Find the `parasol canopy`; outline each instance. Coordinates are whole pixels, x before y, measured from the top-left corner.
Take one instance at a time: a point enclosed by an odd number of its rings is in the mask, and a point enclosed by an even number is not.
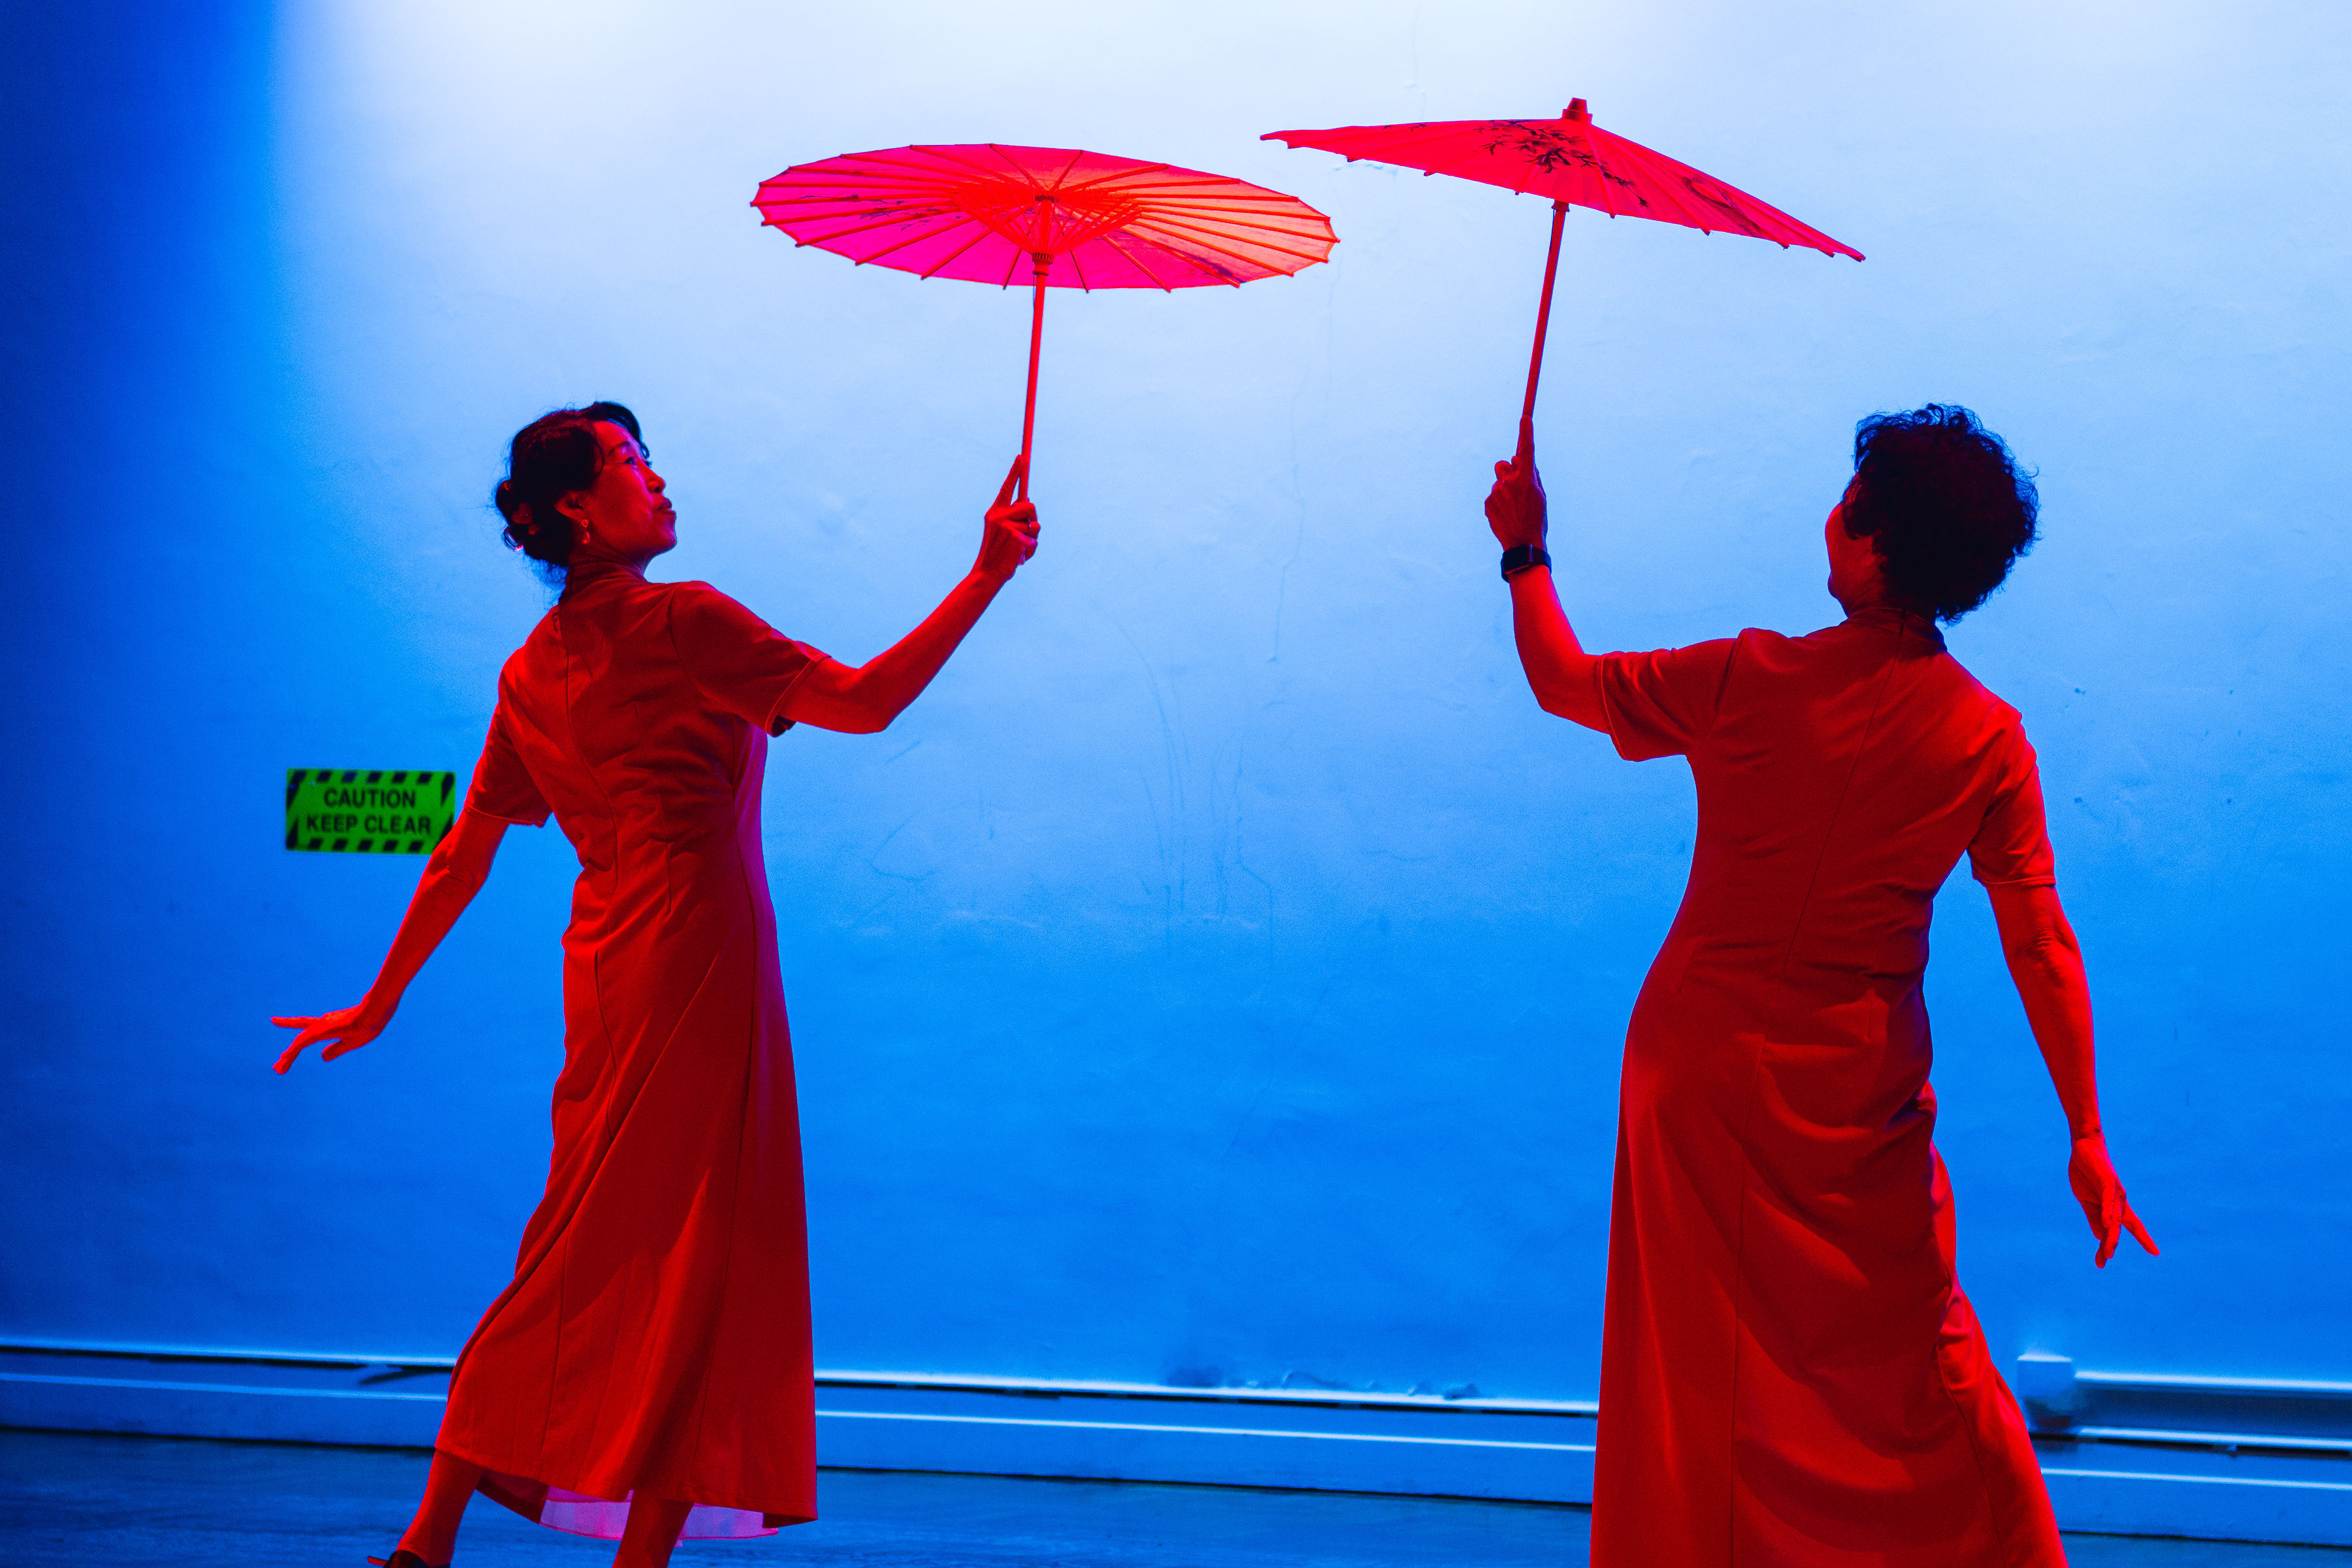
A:
[[[1579,97],[1558,119],[1460,121],[1274,132],[1261,139],[1340,153],[1351,162],[1365,159],[1500,185],[1517,193],[1549,196],[1554,205],[1550,241],[1521,424],[1522,455],[1531,450],[1531,421],[1565,216],[1571,206],[1751,237],[1863,260],[1862,253],[1725,182],[1593,124],[1586,100]]]
[[[1503,186],[1619,216],[1638,216],[1716,232],[1737,233],[1863,260],[1862,253],[1731,185],[1592,123],[1584,100],[1577,99],[1559,119],[1467,121],[1277,132],[1261,138],[1340,153],[1350,161],[1371,160]]]
[[[983,143],[916,146],[850,154],[791,168],[761,184],[752,204],[767,223],[803,245],[919,275],[1011,285],[1024,280],[1034,287],[1032,335],[1023,441],[1024,493],[1033,431],[1045,292],[1046,287],[1175,289],[1242,283],[1295,272],[1325,259],[1338,239],[1325,216],[1297,199],[1245,182],[1181,167],[1077,150]]]

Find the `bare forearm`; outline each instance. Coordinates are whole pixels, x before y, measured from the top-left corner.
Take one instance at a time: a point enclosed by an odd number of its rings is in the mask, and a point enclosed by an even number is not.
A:
[[[2100,1133],[2092,999],[2079,942],[2053,887],[1998,885],[1989,889],[2007,963],[2074,1135],[2077,1141]]]
[[[1007,579],[974,571],[967,574],[926,619],[891,647],[856,669],[844,684],[843,695],[872,720],[875,729],[885,727],[921,694],[984,613]]]
[[[484,882],[508,823],[471,811],[462,811],[453,829],[435,849],[374,984],[359,1004],[323,1014],[275,1016],[271,1023],[298,1032],[276,1061],[275,1071],[285,1074],[310,1044],[322,1045],[322,1059],[330,1060],[363,1046],[382,1033],[396,1010],[404,991]]]
[[[2072,1137],[2081,1139],[2101,1131],[2096,1080],[2095,1038],[2090,992],[2079,954],[2068,943],[2063,948],[2053,945],[2010,955],[2011,968],[2032,1028],[2065,1113]]]
[[[380,971],[367,994],[367,1001],[388,1011],[395,1008],[410,983],[446,936],[478,889],[458,884],[446,875],[437,877],[429,871],[414,896]]]
[[[389,1014],[483,885],[507,824],[466,813],[432,856],[364,1004]]]
[[[1515,638],[1522,667],[1539,705],[1547,711],[1600,731],[1607,728],[1593,677],[1594,658],[1585,653],[1559,601],[1549,568],[1538,565],[1515,574],[1509,581],[1513,602]]]
[[[884,730],[928,687],[1008,580],[1034,552],[1038,532],[1035,508],[1029,500],[1013,499],[1027,459],[1016,459],[984,521],[981,548],[972,568],[924,621],[890,648],[858,667],[824,658],[803,674],[783,703],[781,717],[841,732],[870,733]]]
[[[2068,1121],[2071,1137],[2069,1183],[2099,1243],[2095,1261],[2104,1268],[2126,1229],[2151,1256],[2159,1250],[2130,1204],[2105,1145],[2097,1096],[2091,997],[2079,944],[2054,888],[2008,883],[1988,886],[2009,967]]]

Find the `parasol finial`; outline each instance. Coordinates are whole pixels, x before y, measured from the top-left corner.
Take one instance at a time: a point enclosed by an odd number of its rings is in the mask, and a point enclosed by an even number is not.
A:
[[[1572,100],[1564,112],[1562,118],[1574,121],[1590,122],[1591,117],[1586,100],[1580,97]]]

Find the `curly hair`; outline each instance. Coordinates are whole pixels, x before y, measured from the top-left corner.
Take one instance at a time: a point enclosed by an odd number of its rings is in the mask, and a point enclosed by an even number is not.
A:
[[[1856,426],[1853,480],[1844,503],[1843,522],[1849,537],[1871,537],[1892,596],[1948,624],[1981,605],[2037,539],[2038,495],[2030,472],[2021,468],[2005,444],[1964,406],[1932,404],[1905,413],[1871,415]]]
[[[631,410],[616,402],[598,401],[583,407],[556,409],[519,430],[509,446],[509,473],[494,488],[493,501],[505,521],[503,536],[509,545],[533,560],[552,582],[563,579],[577,538],[577,525],[557,507],[560,500],[593,487],[602,468],[604,452],[593,426],[607,421],[622,426],[644,447],[639,421]]]

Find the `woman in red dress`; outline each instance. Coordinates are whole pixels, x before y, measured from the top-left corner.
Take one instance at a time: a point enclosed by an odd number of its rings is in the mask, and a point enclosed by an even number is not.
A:
[[[378,979],[357,1006],[274,1022],[299,1030],[277,1070],[315,1042],[330,1060],[383,1032],[411,980],[484,881],[507,826],[556,818],[582,861],[564,947],[565,1063],[553,1089],[554,1151],[545,1195],[523,1235],[514,1279],[486,1313],[459,1357],[422,1506],[389,1562],[396,1568],[436,1568],[450,1562],[459,1518],[476,1490],[554,1528],[620,1539],[617,1564],[664,1564],[678,1537],[758,1534],[815,1517],[813,1389],[803,1207],[793,1078],[759,818],[767,739],[800,721],[851,733],[879,731],[923,689],[1036,543],[1034,508],[1011,500],[1018,466],[987,514],[977,563],[919,627],[864,667],[848,667],[783,636],[707,584],[646,582],[646,564],[676,544],[675,515],[628,409],[600,404],[549,415],[517,434],[497,497],[509,541],[562,579],[562,597],[504,668],[487,743],[457,824],[432,856]]]
[[[1561,610],[1544,551],[1546,505],[1526,435],[1486,504],[1504,554],[1522,665],[1544,710],[1609,734],[1627,760],[1685,755],[1697,785],[1698,829],[1685,900],[1636,1004],[1624,1053],[1609,1262],[1592,1537],[1595,1568],[2056,1568],[2064,1559],[2028,1432],[1955,1277],[1951,1196],[1933,1140],[1929,1028],[1922,992],[1932,898],[1964,852],[1990,893],[2007,958],[2073,1132],[2070,1177],[2107,1261],[2125,1227],[2154,1253],[2107,1157],[2096,1102],[2088,983],[2055,886],[2036,765],[2017,715],[1950,658],[1936,627],[1980,605],[2034,537],[2036,497],[2002,445],[1963,409],[1935,405],[1862,423],[1853,479],[1826,522],[1831,589],[1848,618],[1801,639],[1762,631],[1655,653],[1585,655]]]

